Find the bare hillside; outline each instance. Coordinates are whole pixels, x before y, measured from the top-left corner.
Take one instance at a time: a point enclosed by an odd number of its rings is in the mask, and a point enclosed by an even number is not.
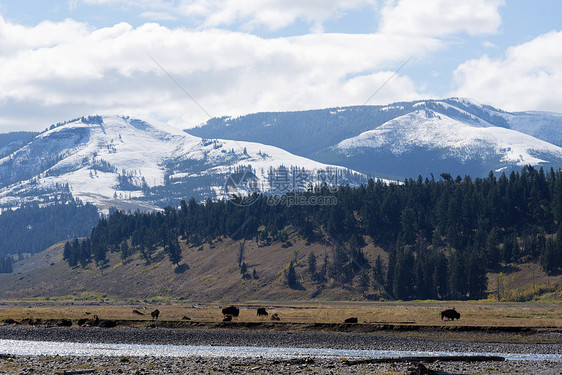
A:
[[[119,253],[109,253],[109,263],[102,267],[91,264],[84,269],[77,267],[71,269],[62,258],[62,243],[15,264],[14,274],[0,274],[0,298],[59,297],[69,297],[74,299],[89,298],[146,299],[156,298],[171,299],[181,299],[200,302],[219,301],[284,300],[306,300],[311,298],[344,300],[362,299],[361,295],[351,289],[332,288],[319,291],[317,285],[311,281],[307,271],[307,258],[312,251],[317,255],[319,268],[323,262],[324,252],[331,253],[331,248],[320,244],[307,245],[304,240],[291,235],[288,243],[274,243],[269,246],[259,247],[255,241],[234,241],[230,239],[220,240],[213,245],[206,244],[200,247],[186,247],[182,244],[183,259],[178,267],[172,264],[160,248],[149,264],[137,253],[125,261],[120,260]],[[292,259],[296,261],[296,272],[300,287],[293,289],[287,287],[285,273]],[[365,248],[366,256],[372,260],[383,251],[370,245]],[[247,277],[243,277],[239,269],[240,246],[244,247],[242,258],[247,266]]]
[[[258,246],[255,241],[236,241],[226,238],[209,245],[187,247],[182,243],[183,258],[179,266],[173,265],[161,248],[156,252],[151,262],[147,262],[137,253],[125,261],[120,260],[120,253],[109,253],[109,262],[101,268],[92,263],[84,269],[79,267],[70,268],[62,258],[63,242],[14,264],[14,274],[0,274],[0,298],[9,299],[34,298],[66,298],[74,300],[107,298],[121,300],[180,300],[198,302],[225,302],[319,300],[366,300],[358,290],[358,276],[352,286],[336,287],[329,280],[322,289],[312,281],[307,270],[307,258],[312,251],[317,257],[318,268],[322,266],[324,254],[331,256],[332,249],[327,245],[315,243],[307,245],[304,240],[291,233],[287,242],[279,242],[266,246]],[[504,269],[502,273],[489,273],[488,291],[491,299],[497,298],[498,280],[500,284],[500,299],[504,301],[562,300],[562,275],[547,276],[537,264],[523,264]],[[299,285],[296,289],[288,288],[285,275],[291,260],[296,261],[295,268]],[[371,265],[378,254],[386,261],[386,253],[370,243],[363,249]],[[243,246],[242,258],[247,266],[247,274],[244,278],[239,270],[240,247]],[[377,292],[371,286],[366,294],[377,297]]]

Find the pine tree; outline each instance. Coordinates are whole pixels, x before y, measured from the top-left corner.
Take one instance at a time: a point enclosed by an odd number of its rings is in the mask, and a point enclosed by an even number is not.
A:
[[[551,238],[547,238],[545,247],[540,257],[540,264],[544,271],[549,274],[553,272],[557,268],[556,261],[556,250],[557,252],[555,241]]]
[[[317,266],[316,261],[316,257],[314,253],[312,252],[311,252],[308,257],[308,271],[310,275],[310,276],[313,280],[316,278]]]
[[[286,277],[287,285],[292,289],[296,288],[298,284],[297,283],[297,279],[296,272],[294,268],[293,262],[291,260],[291,262],[288,269],[286,273]]]
[[[378,255],[373,266],[373,285],[374,289],[378,290],[380,295],[382,293],[381,288],[383,287],[384,283],[384,267],[383,262],[380,256],[381,255]]]
[[[182,260],[182,256],[181,249],[179,242],[176,235],[174,234],[168,239],[168,243],[164,250],[168,253],[168,254],[170,261],[177,266],[178,266],[180,261]]]
[[[362,295],[365,295],[367,292],[371,283],[371,282],[368,270],[363,270],[360,274],[359,278],[359,282],[358,286],[360,291],[361,291]]]
[[[326,282],[328,270],[329,259],[327,254],[325,252],[324,260],[322,265],[318,273],[317,274],[317,280],[319,283],[323,283]]]
[[[122,242],[120,251],[121,253],[121,258],[122,260],[126,260],[130,255],[129,247],[127,241],[128,240],[126,240]]]
[[[487,288],[487,281],[486,274],[481,260],[474,252],[468,257],[467,270],[467,291],[470,298],[480,298],[484,295]]]
[[[394,289],[394,276],[396,265],[396,250],[392,247],[389,252],[386,280],[386,287],[389,292],[393,293]]]
[[[492,269],[496,269],[499,265],[499,250],[497,245],[498,241],[496,231],[494,227],[489,233],[487,237],[486,244],[486,252],[487,266]]]
[[[502,260],[504,264],[508,264],[512,262],[514,244],[514,240],[511,236],[507,236],[505,240],[504,241],[502,249]]]
[[[74,267],[77,265],[78,259],[78,255],[74,249],[70,242],[66,242],[64,246],[63,255],[63,260],[67,261],[70,267]]]

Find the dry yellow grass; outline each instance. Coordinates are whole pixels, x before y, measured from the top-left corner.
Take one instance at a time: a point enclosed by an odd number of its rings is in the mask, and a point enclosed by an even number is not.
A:
[[[318,304],[303,303],[283,304],[261,303],[257,301],[247,304],[237,305],[241,307],[240,317],[233,319],[238,322],[267,322],[269,318],[257,316],[255,307],[260,306],[266,307],[270,314],[278,313],[283,323],[342,323],[347,317],[357,317],[360,323],[408,324],[427,326],[488,326],[551,327],[562,328],[562,305],[558,303],[507,303],[455,301],[445,302],[329,302]],[[26,318],[55,319],[67,318],[74,319],[83,318],[95,314],[104,319],[133,320],[151,320],[149,313],[158,307],[161,320],[180,321],[185,315],[195,322],[218,322],[222,320],[221,308],[228,305],[207,305],[159,304],[136,304],[90,303],[86,304],[68,303],[61,301],[30,302],[20,301],[4,301],[0,306],[0,322],[9,318],[19,320]],[[439,312],[452,306],[461,313],[460,321],[441,321]],[[144,312],[144,316],[133,314],[133,310]]]

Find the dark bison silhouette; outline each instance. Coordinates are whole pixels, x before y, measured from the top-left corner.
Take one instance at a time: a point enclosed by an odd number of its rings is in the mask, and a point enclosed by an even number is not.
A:
[[[132,311],[133,314],[139,315],[143,315],[145,314],[141,312],[135,309],[135,310]]]
[[[156,319],[158,319],[160,312],[157,308],[156,310],[155,310],[151,312],[151,316],[153,320]]]
[[[343,321],[346,323],[358,323],[358,318],[356,317],[351,317],[346,319]]]
[[[270,319],[276,321],[280,321],[280,318],[277,313],[275,313],[271,315]]]
[[[99,323],[99,327],[106,328],[113,328],[117,326],[117,322],[114,320],[103,320]]]
[[[230,315],[234,317],[238,317],[239,315],[239,308],[238,308],[235,306],[230,306],[222,309],[222,314],[225,315]]]
[[[268,316],[268,313],[265,308],[258,308],[257,311],[257,315],[260,316]]]
[[[445,310],[440,313],[442,321],[445,317],[446,318],[449,320],[461,319],[460,318],[460,313],[459,313],[454,309],[449,309]]]
[[[223,319],[223,322],[227,322],[232,321],[232,315],[225,315]]]
[[[99,317],[96,314],[95,316],[94,314],[93,319],[86,318],[78,320],[78,325],[81,327],[93,327],[99,325],[100,321]]]

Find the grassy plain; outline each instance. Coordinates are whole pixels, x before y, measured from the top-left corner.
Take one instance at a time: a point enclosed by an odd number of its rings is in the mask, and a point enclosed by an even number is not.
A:
[[[377,324],[446,327],[456,326],[469,327],[509,327],[554,328],[562,329],[562,303],[524,302],[512,302],[502,303],[483,301],[457,301],[363,302],[279,303],[252,301],[245,304],[235,304],[241,308],[240,316],[233,321],[243,323],[270,322],[269,317],[257,317],[255,307],[266,307],[269,314],[276,313],[281,317],[281,323],[310,324],[339,324],[349,317],[357,317],[360,324]],[[99,302],[53,301],[23,300],[15,301],[5,300],[0,302],[0,322],[10,318],[17,321],[27,318],[38,319],[79,319],[96,314],[102,319],[112,319],[140,324],[150,320],[150,312],[157,308],[160,312],[160,321],[181,321],[184,316],[194,322],[209,323],[222,322],[221,308],[229,304],[218,305],[214,304],[154,303],[141,302],[135,303]],[[461,313],[461,319],[453,321],[441,321],[439,312],[448,308],[454,308]],[[133,310],[141,311],[144,315],[133,314]]]

